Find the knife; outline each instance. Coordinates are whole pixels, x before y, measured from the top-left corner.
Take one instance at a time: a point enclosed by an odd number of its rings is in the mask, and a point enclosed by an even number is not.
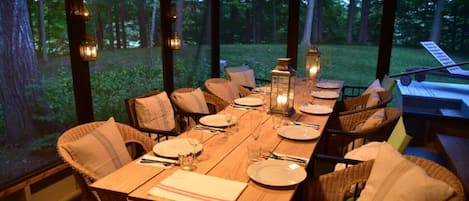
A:
[[[158,160],[145,158],[141,158],[140,162],[143,163],[161,163],[166,166],[168,165],[175,164],[173,165],[178,165],[180,164],[176,161],[168,161]]]
[[[311,127],[317,129],[318,129],[321,127],[317,124],[307,123],[295,121],[293,123],[296,125]]]

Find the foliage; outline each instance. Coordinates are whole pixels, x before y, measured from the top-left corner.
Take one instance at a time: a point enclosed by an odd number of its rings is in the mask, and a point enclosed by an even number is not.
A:
[[[35,141],[29,145],[28,150],[31,151],[52,151],[56,149],[57,141],[58,137],[62,134],[60,133],[52,133],[39,138],[35,139]]]

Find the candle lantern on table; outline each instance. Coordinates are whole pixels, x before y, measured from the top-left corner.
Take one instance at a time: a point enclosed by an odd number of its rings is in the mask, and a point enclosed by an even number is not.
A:
[[[309,79],[314,80],[318,78],[319,77],[320,67],[320,55],[319,50],[315,47],[313,47],[309,49],[306,56],[305,67],[305,79]]]
[[[296,72],[289,66],[290,58],[279,58],[277,64],[275,68],[271,73],[271,83],[270,106],[270,114],[281,114],[287,116],[294,114],[294,93]]]
[[[80,44],[79,51],[81,57],[83,61],[95,61],[97,57],[96,43],[90,35],[86,35],[84,39]]]

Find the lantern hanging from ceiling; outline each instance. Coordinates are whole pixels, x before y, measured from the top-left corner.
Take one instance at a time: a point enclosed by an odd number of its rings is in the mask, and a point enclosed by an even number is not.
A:
[[[296,72],[289,66],[290,58],[278,58],[278,62],[275,68],[271,73],[271,83],[270,106],[270,114],[282,114],[286,116],[291,116],[294,112],[294,96],[295,82]]]

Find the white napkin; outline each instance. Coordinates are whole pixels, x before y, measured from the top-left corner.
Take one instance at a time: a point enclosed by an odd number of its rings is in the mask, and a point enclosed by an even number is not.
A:
[[[247,183],[229,180],[225,179],[182,170],[178,170],[170,176],[166,178],[160,183],[149,191],[149,194],[154,196],[166,198],[171,200],[186,201],[206,200],[207,201],[236,200],[240,194],[246,187]]]
[[[162,161],[173,163],[174,163],[178,162],[175,160],[159,157],[146,154],[141,158],[146,158],[146,159]],[[174,165],[174,164],[167,166],[165,166],[161,163],[156,163],[158,162],[152,163],[142,163],[141,160],[138,160],[137,163],[143,165],[154,166],[163,168],[167,169],[173,167]]]

